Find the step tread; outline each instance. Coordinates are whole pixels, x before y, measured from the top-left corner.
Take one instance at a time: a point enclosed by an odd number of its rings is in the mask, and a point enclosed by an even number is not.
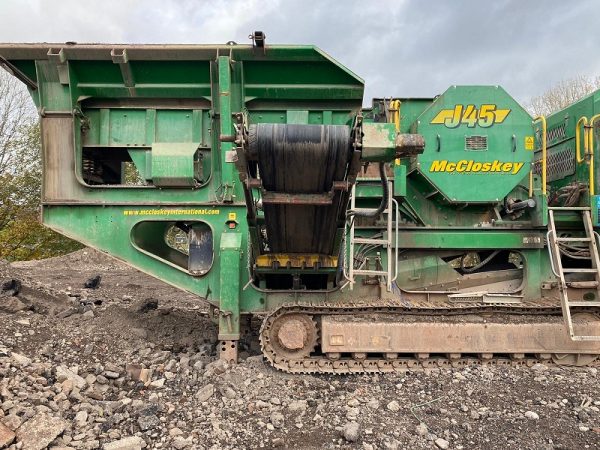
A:
[[[382,275],[387,276],[389,272],[385,271],[370,270],[362,269],[355,269],[357,270],[353,270],[353,274],[356,275]]]
[[[558,242],[591,242],[592,239],[588,237],[583,238],[581,237],[557,237],[555,240]]]
[[[600,306],[600,301],[569,301],[568,304],[570,306],[579,307],[596,306]]]
[[[598,281],[594,280],[579,280],[575,281],[566,281],[567,286],[570,287],[580,289],[584,289],[597,288],[600,284]]]
[[[359,212],[367,212],[372,211],[377,208],[355,208],[350,210],[350,211]],[[385,208],[381,213],[382,214],[387,214],[389,213],[389,209]]]
[[[391,241],[384,239],[361,238],[356,238],[356,236],[353,240],[353,243],[357,244],[374,244],[387,245],[391,245]]]
[[[587,268],[562,268],[563,273],[600,273],[599,269]]]
[[[571,335],[571,339],[575,341],[600,341],[600,335],[590,335],[592,336],[586,335]]]

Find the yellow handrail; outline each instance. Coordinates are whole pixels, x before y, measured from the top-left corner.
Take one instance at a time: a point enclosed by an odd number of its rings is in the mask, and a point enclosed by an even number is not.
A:
[[[400,110],[401,100],[390,100],[390,111],[391,113],[390,122],[394,122],[396,131],[398,134],[400,131]],[[398,158],[394,160],[396,166],[400,165],[400,159]]]
[[[580,147],[581,149],[580,138],[581,137],[580,130],[580,125],[583,124],[584,132],[584,155],[588,155],[588,121],[587,117],[583,116],[577,121],[576,128],[576,154],[577,162],[581,163],[585,161],[585,157],[582,157]]]
[[[595,194],[594,181],[594,156],[595,152],[594,143],[594,124],[597,119],[600,119],[600,114],[595,114],[597,115],[592,116],[589,122],[588,135],[589,142],[588,147],[590,165],[589,166],[589,192],[590,196]]]
[[[546,185],[547,163],[547,146],[546,133],[547,129],[545,116],[542,115],[535,118],[532,123],[535,123],[541,120],[542,126],[542,155],[541,162],[542,168],[541,173],[542,181],[541,179],[542,185],[542,194],[546,196]]]
[[[399,100],[391,100],[390,103],[390,112],[392,113],[390,121],[395,124],[396,130],[398,133],[400,130],[400,109],[401,101]]]

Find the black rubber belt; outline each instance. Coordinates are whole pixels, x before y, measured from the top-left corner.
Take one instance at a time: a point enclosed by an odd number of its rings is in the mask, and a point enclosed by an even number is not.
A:
[[[345,180],[348,165],[351,155],[351,140],[349,127],[336,125],[257,124],[250,127],[250,151],[258,156],[258,164],[264,189],[273,192],[295,194],[321,194],[331,191],[333,182]],[[332,254],[339,210],[347,205],[341,205],[341,194],[336,190],[332,204],[325,206],[264,204],[264,212],[267,231],[267,241],[272,253],[311,253]]]

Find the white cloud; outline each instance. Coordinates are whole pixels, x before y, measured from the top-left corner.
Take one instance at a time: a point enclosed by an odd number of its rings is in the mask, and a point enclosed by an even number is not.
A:
[[[511,0],[447,2],[443,0],[403,1],[235,0],[52,0],[0,0],[0,41],[11,42],[69,41],[86,42],[175,43],[223,43],[231,39],[244,44],[252,30],[263,30],[267,36],[267,43],[316,44],[366,80],[365,105],[374,96],[431,96],[442,92],[451,84],[501,84],[522,103],[560,80],[578,75],[600,75],[600,62],[594,57],[600,33],[594,13],[598,7],[592,0],[528,2]]]

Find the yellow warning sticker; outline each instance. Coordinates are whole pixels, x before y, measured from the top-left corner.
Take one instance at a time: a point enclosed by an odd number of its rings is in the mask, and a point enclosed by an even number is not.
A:
[[[228,220],[236,220],[237,218],[237,214],[234,212],[230,212],[228,215]]]
[[[525,150],[534,150],[534,137],[532,136],[526,136],[525,139]]]

